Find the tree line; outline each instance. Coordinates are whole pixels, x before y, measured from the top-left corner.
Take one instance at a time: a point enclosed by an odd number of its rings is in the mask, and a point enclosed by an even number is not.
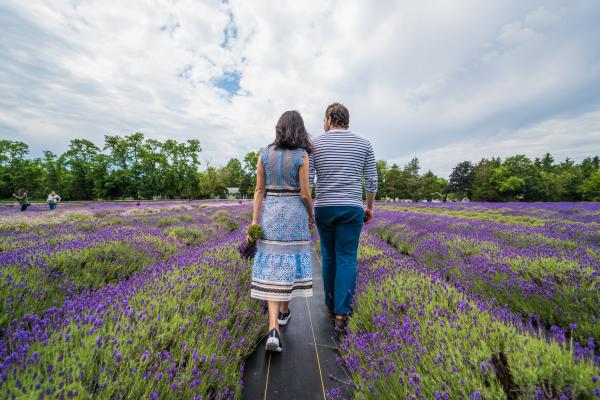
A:
[[[257,150],[247,153],[242,160],[233,157],[222,167],[213,166],[211,160],[201,160],[201,148],[199,140],[191,139],[183,142],[145,138],[142,133],[135,133],[127,136],[106,135],[102,148],[86,139],[71,139],[67,150],[59,155],[45,150],[40,158],[29,158],[29,147],[21,141],[0,140],[0,198],[9,198],[18,188],[27,188],[30,199],[45,199],[49,191],[56,190],[65,200],[128,199],[178,198],[199,199],[226,197],[229,188],[238,188],[242,195],[251,197],[256,181]],[[417,157],[402,167],[382,160],[377,161],[379,185],[377,199],[394,199],[455,201],[467,198],[473,201],[576,201],[585,200],[600,201],[600,160],[598,156],[585,158],[580,164],[568,159],[557,163],[549,153],[540,158],[530,159],[523,155],[515,155],[502,160],[498,158],[484,158],[474,165],[471,161],[463,161],[455,166],[448,180],[437,176],[429,170],[423,174]]]
[[[420,167],[418,159],[414,158],[401,169],[396,163],[389,167],[385,161],[377,161],[378,176],[380,180],[378,198],[409,199],[413,201],[425,200],[458,201],[466,198],[472,201],[487,201],[491,202],[514,201],[600,201],[600,160],[599,156],[587,157],[579,164],[568,158],[561,162],[556,162],[550,153],[546,153],[543,157],[532,160],[524,155],[516,155],[508,157],[503,160],[499,157],[483,158],[478,162],[462,161],[453,168],[448,180],[438,177],[430,171],[420,175]]]

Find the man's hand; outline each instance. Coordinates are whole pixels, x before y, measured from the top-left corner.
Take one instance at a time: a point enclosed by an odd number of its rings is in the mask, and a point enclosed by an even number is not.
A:
[[[364,223],[367,224],[372,220],[374,215],[373,214],[373,209],[371,208],[365,208],[364,213],[365,211],[365,218]]]

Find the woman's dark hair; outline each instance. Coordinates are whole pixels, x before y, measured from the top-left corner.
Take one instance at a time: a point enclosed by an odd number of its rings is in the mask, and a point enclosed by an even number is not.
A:
[[[342,127],[346,129],[349,127],[349,112],[347,108],[343,105],[337,102],[329,105],[326,110],[325,119],[331,117],[331,126]]]
[[[312,146],[309,135],[305,128],[303,120],[299,112],[295,111],[287,111],[282,114],[277,123],[276,128],[276,135],[275,140],[272,144],[279,148],[288,149],[294,149],[301,148],[305,149],[308,153],[312,153]]]

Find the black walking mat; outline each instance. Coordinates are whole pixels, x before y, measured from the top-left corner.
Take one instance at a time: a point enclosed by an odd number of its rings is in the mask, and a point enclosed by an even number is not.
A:
[[[241,398],[251,400],[259,399],[263,400],[280,399],[288,400],[303,399],[325,399],[325,392],[339,386],[345,391],[345,385],[338,380],[348,380],[346,373],[336,364],[337,342],[332,321],[328,318],[325,312],[323,287],[320,260],[317,254],[313,252],[313,297],[292,299],[289,306],[293,315],[286,326],[281,328],[283,353],[265,352],[265,340],[263,339],[253,354],[246,359],[243,381],[244,385]],[[265,333],[267,329],[267,318],[265,314]],[[336,379],[329,379],[332,374]]]

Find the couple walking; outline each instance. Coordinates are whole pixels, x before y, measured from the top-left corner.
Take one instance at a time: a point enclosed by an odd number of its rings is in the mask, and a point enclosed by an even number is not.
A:
[[[283,351],[279,327],[287,324],[292,315],[288,305],[290,298],[312,296],[312,250],[310,228],[316,224],[319,233],[322,258],[322,270],[327,314],[335,321],[336,331],[344,332],[355,291],[357,254],[362,225],[373,219],[373,206],[377,183],[377,174],[373,149],[368,140],[357,135],[349,130],[349,112],[342,104],[334,103],[327,107],[324,120],[324,133],[311,142],[300,113],[287,110],[278,120],[274,142],[260,151],[257,167],[257,182],[254,196],[252,224],[262,224],[263,237],[258,243],[252,271],[251,297],[268,301],[269,329],[266,346],[267,351]],[[317,181],[314,208],[310,189],[315,176]],[[366,207],[363,208],[363,178],[366,195]]]

